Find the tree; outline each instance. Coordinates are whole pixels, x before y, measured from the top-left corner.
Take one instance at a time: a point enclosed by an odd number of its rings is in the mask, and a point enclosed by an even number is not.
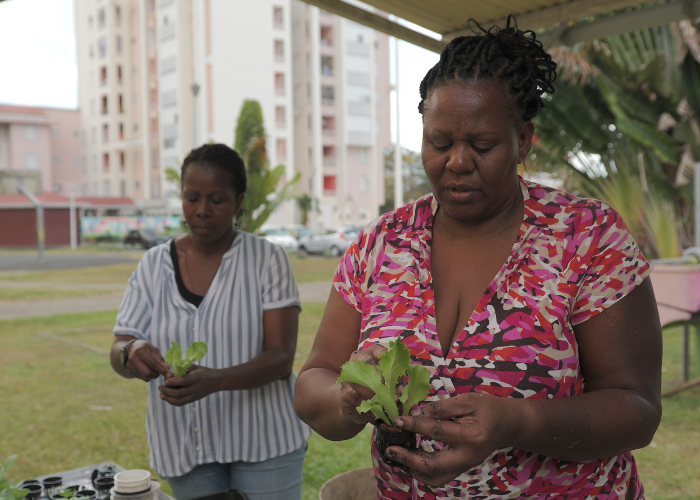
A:
[[[246,165],[247,181],[246,195],[238,222],[241,229],[253,233],[259,230],[269,217],[281,204],[294,198],[294,188],[300,177],[299,172],[288,182],[279,189],[279,184],[285,174],[285,165],[278,165],[271,170],[266,148],[266,137],[261,108],[259,102],[252,100],[245,100],[238,119],[235,137],[234,147],[242,157]]]
[[[309,213],[313,210],[313,198],[308,194],[303,194],[297,198],[297,204],[300,211],[301,218],[300,223],[303,225],[307,225]],[[321,213],[317,205],[316,212]]]
[[[561,68],[555,94],[547,97],[549,106],[536,118],[538,145],[531,151],[538,168],[563,172],[569,190],[600,198],[609,203],[621,213],[646,254],[651,257],[670,257],[678,254],[680,248],[689,244],[691,233],[692,188],[689,184],[695,159],[700,159],[700,128],[697,121],[700,111],[700,35],[688,20],[677,24],[645,29],[550,52]]]
[[[423,167],[420,153],[412,151],[402,147],[404,203],[409,203],[429,193],[431,189]],[[394,209],[394,147],[389,147],[384,152],[385,192],[385,204],[379,208],[380,213],[385,213]]]

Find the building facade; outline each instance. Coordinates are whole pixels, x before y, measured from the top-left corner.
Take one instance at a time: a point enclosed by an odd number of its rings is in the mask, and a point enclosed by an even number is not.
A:
[[[384,201],[383,150],[390,145],[389,37],[296,0],[262,0],[255,2],[232,0],[76,0],[81,106],[86,139],[88,190],[90,194],[130,196],[136,200],[170,198],[172,206],[179,204],[176,185],[165,183],[165,169],[177,169],[192,147],[208,142],[234,143],[236,123],[244,100],[253,98],[261,104],[267,135],[267,150],[271,166],[286,165],[286,181],[300,173],[299,193],[311,194],[318,204],[316,225],[364,224],[376,216]],[[268,222],[281,224],[298,222],[300,216],[294,202],[277,211]]]
[[[154,0],[75,0],[77,50],[79,74],[79,100],[86,158],[86,194],[93,196],[127,196],[142,202],[161,199],[163,179],[160,158],[158,101],[156,7]]]
[[[28,180],[36,176],[23,174],[37,173],[40,180],[38,184],[33,182],[30,189],[36,192],[52,192],[81,195],[84,191],[84,156],[81,138],[80,115],[78,110],[7,105],[0,105],[0,172],[4,173],[3,177],[21,178],[25,176]],[[4,188],[0,186],[0,193],[4,193]],[[13,187],[9,192],[17,192]]]

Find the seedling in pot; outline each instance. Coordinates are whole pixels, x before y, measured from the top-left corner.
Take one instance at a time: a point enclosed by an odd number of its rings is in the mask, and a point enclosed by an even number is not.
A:
[[[185,375],[192,364],[202,359],[208,351],[207,343],[203,342],[193,342],[187,349],[185,358],[182,357],[182,349],[179,343],[176,342],[172,342],[171,348],[166,352],[165,357],[166,362],[171,365],[174,377],[180,377]]]
[[[398,339],[389,343],[389,347],[379,358],[378,368],[359,360],[352,360],[344,363],[337,383],[348,382],[371,388],[375,394],[371,399],[363,401],[357,408],[358,413],[371,412],[377,420],[377,435],[376,447],[385,462],[389,465],[401,465],[383,457],[388,446],[401,446],[410,450],[416,449],[416,438],[414,433],[396,428],[393,421],[400,415],[407,415],[412,407],[426,398],[430,391],[430,374],[424,366],[412,365],[408,348]]]
[[[21,487],[21,481],[17,482],[12,482],[5,476],[9,470],[15,463],[17,459],[17,455],[13,455],[6,459],[4,464],[0,462],[0,500],[13,500],[22,499],[27,495],[28,490]]]

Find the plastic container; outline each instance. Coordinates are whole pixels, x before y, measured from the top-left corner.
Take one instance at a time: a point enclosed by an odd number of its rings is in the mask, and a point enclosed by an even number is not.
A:
[[[378,500],[377,487],[373,469],[367,468],[353,470],[343,473],[332,478],[324,484],[320,490],[319,495],[319,500]]]
[[[110,500],[151,500],[156,497],[156,494],[160,487],[160,483],[157,481],[150,481],[150,486],[147,490],[140,493],[126,493],[126,494],[116,491],[116,486],[110,490]]]
[[[375,439],[375,444],[377,451],[380,455],[382,461],[389,466],[402,468],[403,464],[390,459],[385,456],[386,449],[391,446],[399,446],[414,452],[417,448],[416,442],[417,438],[415,433],[397,428],[389,427],[381,421],[377,421]]]
[[[120,494],[134,494],[149,491],[151,480],[151,472],[146,470],[133,469],[135,470],[127,470],[117,473],[114,477],[114,490]]]
[[[237,489],[230,489],[212,494],[194,499],[195,500],[249,500],[249,497],[244,493]]]

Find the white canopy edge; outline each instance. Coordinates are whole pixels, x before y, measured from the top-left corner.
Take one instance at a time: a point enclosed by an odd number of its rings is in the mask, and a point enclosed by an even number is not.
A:
[[[579,42],[667,24],[685,19],[695,19],[700,17],[700,0],[680,0],[621,13],[592,21],[569,25],[574,20],[639,5],[639,0],[578,0],[517,16],[518,28],[537,30],[549,27],[554,28],[539,35],[545,46],[572,45]],[[471,30],[461,30],[444,34],[442,40],[437,40],[379,15],[341,0],[301,0],[307,3],[389,35],[437,53],[441,53],[448,41],[455,37],[471,33]],[[506,18],[487,24],[505,26]],[[398,17],[402,17],[400,12],[391,12]]]

